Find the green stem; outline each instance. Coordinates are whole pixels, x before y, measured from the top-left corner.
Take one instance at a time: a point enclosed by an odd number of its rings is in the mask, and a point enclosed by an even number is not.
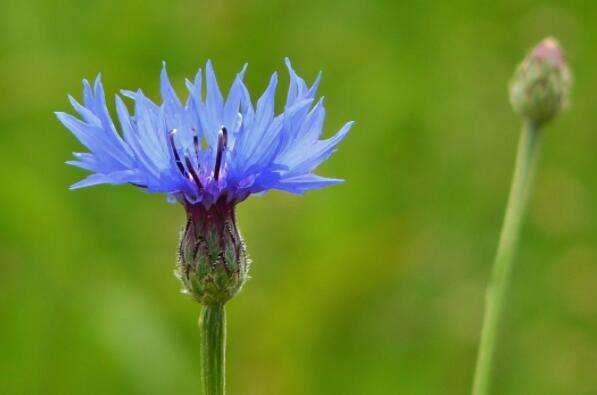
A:
[[[512,264],[519,238],[521,225],[531,186],[539,149],[540,131],[538,126],[531,123],[525,122],[519,143],[514,174],[506,211],[493,268],[486,293],[485,306],[485,311],[472,393],[474,395],[487,395],[489,391],[491,375],[499,324],[503,309],[504,301],[510,280],[512,269]]]
[[[225,395],[225,364],[226,332],[226,320],[224,306],[223,304],[207,305],[203,308],[202,317],[200,325],[202,338],[202,377],[203,381],[204,395]]]

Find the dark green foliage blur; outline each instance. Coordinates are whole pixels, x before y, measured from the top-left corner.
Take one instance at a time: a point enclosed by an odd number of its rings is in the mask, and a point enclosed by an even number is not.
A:
[[[102,186],[70,193],[66,188],[86,174],[62,163],[82,147],[56,120],[52,111],[69,109],[66,93],[81,98],[81,79],[102,72],[109,100],[121,88],[140,88],[156,99],[161,61],[166,59],[173,83],[182,93],[184,77],[190,76],[211,57],[223,87],[227,87],[244,62],[249,62],[247,82],[254,95],[263,90],[272,70],[282,71],[282,88],[287,84],[282,57],[289,55],[300,74],[312,80],[320,69],[325,73],[320,93],[326,97],[328,134],[352,118],[358,122],[335,156],[319,170],[322,175],[345,178],[346,184],[298,197],[276,192],[248,200],[239,209],[239,222],[254,262],[247,286],[228,306],[228,382],[231,395],[368,394],[467,394],[470,386],[482,313],[484,288],[495,248],[511,175],[519,124],[507,101],[507,81],[530,47],[548,34],[558,37],[566,49],[575,78],[571,108],[547,128],[535,187],[519,253],[496,368],[496,394],[597,394],[597,23],[597,5],[588,0],[552,1],[308,1],[2,0],[0,11],[0,394],[199,394],[199,305],[179,293],[180,287],[173,274],[178,236],[185,220],[182,208],[131,187]]]

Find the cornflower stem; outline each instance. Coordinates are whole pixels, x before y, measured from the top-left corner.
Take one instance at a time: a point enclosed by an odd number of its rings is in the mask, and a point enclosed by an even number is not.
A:
[[[200,323],[201,337],[202,375],[204,395],[225,395],[225,362],[226,340],[226,318],[224,304],[216,304],[204,306]]]
[[[500,321],[503,314],[505,297],[508,290],[513,264],[513,260],[519,239],[521,226],[530,191],[537,160],[540,144],[540,130],[539,126],[529,121],[525,121],[519,143],[514,173],[507,205],[504,221],[502,227],[496,256],[486,292],[484,317],[477,359],[472,394],[477,395],[485,395],[489,394],[492,370]]]

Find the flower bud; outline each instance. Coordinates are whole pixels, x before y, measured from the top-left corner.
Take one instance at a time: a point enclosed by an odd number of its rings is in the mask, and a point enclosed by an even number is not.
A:
[[[234,206],[229,204],[219,202],[207,208],[200,204],[186,206],[187,222],[180,241],[179,254],[176,276],[182,281],[183,291],[204,305],[222,304],[226,302],[239,292],[247,278],[250,264],[245,245],[237,227]]]
[[[561,48],[558,42],[552,38],[547,38],[537,45],[527,56],[517,69],[510,84],[510,100],[515,111],[529,121],[539,125],[551,119],[567,104],[571,83],[571,75],[567,65]]]

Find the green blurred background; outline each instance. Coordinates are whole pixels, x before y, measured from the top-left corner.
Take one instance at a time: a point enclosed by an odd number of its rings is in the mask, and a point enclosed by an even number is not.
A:
[[[152,394],[199,393],[199,306],[181,295],[173,271],[178,234],[184,220],[183,211],[160,196],[147,195],[131,187],[98,187],[69,193],[67,187],[85,174],[62,163],[81,146],[55,119],[53,110],[69,110],[66,93],[81,97],[81,79],[102,72],[109,98],[121,88],[140,88],[156,99],[161,61],[166,60],[175,86],[182,91],[184,78],[213,58],[222,86],[228,86],[242,64],[249,61],[248,84],[254,96],[263,90],[272,71],[281,70],[284,90],[287,82],[282,57],[290,56],[299,73],[311,81],[319,69],[325,72],[320,94],[326,95],[328,135],[352,118],[357,124],[336,155],[321,168],[319,174],[346,178],[346,184],[298,197],[276,192],[248,200],[239,209],[240,222],[254,262],[251,279],[240,296],[229,304],[229,393],[234,394],[464,394],[469,392],[482,313],[483,296],[510,181],[519,124],[508,105],[506,86],[511,73],[529,47],[548,34],[557,36],[565,46],[576,78],[571,109],[546,130],[542,157],[519,255],[496,368],[495,394],[597,394],[597,50],[597,5],[589,1],[368,1],[270,2],[258,1],[3,0],[0,16],[0,394]]]

